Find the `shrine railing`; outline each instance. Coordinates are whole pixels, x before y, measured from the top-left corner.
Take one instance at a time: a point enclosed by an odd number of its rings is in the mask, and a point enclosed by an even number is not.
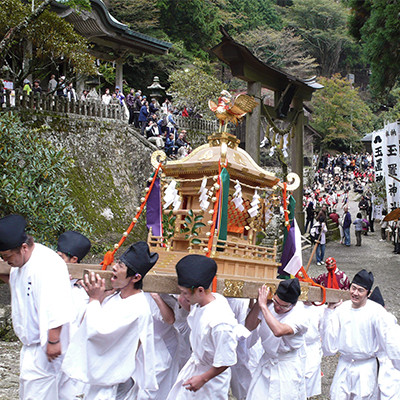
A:
[[[127,120],[125,109],[118,104],[105,105],[101,101],[85,100],[70,100],[63,96],[54,96],[46,93],[38,94],[31,92],[29,95],[20,89],[13,91],[7,90],[1,95],[0,102],[0,111],[22,109],[38,112],[44,112],[70,114],[120,120]],[[190,117],[175,116],[173,117],[179,128],[194,132],[200,132],[206,134],[211,134],[218,131],[219,127],[217,119],[196,118]],[[235,127],[231,126],[228,130],[234,133]]]
[[[179,116],[175,116],[173,117],[179,128],[192,131],[207,133],[213,133],[218,131],[219,127],[217,120],[210,120],[202,118],[185,117]]]
[[[32,93],[28,94],[21,90],[16,90],[15,93],[8,90],[7,89],[3,95],[3,101],[1,105],[1,110],[25,109],[40,112],[45,112],[71,114],[121,120],[126,119],[124,109],[118,104],[105,105],[100,101],[80,100],[76,101],[62,96],[55,96],[47,94]]]

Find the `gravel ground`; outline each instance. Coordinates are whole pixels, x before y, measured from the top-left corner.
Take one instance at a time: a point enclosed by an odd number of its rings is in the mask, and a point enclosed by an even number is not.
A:
[[[386,302],[387,309],[400,319],[400,301],[397,285],[397,274],[400,262],[400,255],[393,254],[393,246],[387,242],[380,242],[380,226],[376,223],[376,232],[362,237],[362,247],[354,247],[355,240],[354,229],[351,229],[352,247],[346,247],[337,242],[327,243],[325,257],[335,256],[338,267],[347,273],[350,279],[362,268],[372,271],[375,277],[375,284],[379,285]],[[0,341],[0,400],[18,400],[18,369],[20,345],[17,341],[9,343]],[[323,357],[322,370],[324,375],[322,379],[322,395],[312,398],[316,400],[329,400],[329,388],[335,371],[338,357]],[[0,285],[0,306],[9,302],[8,288],[4,285]],[[316,276],[325,271],[325,267],[315,265],[315,258],[309,270],[309,276]],[[350,211],[354,220],[357,211],[357,199],[353,196],[350,206]],[[303,263],[307,264],[311,252],[311,248],[303,253]]]

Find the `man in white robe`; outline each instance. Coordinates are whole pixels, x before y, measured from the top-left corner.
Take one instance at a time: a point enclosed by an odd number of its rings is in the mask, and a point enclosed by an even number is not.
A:
[[[283,400],[306,400],[305,373],[305,341],[304,336],[307,330],[307,317],[304,312],[304,307],[296,305],[300,292],[300,285],[298,279],[294,278],[280,283],[271,303],[267,303],[269,289],[264,286],[259,289],[258,303],[253,307],[246,319],[246,327],[251,330],[257,329],[248,345],[254,344],[260,336],[264,352],[250,384],[247,400],[262,400],[266,399]]]
[[[150,308],[142,289],[142,279],[158,260],[158,254],[150,252],[147,243],[139,242],[134,244],[124,253],[113,267],[112,286],[117,292],[103,299],[105,295],[105,281],[92,273],[90,277],[86,275],[83,284],[90,298],[84,319],[73,339],[67,352],[62,368],[64,373],[72,378],[80,380],[89,384],[89,389],[85,395],[85,400],[109,400],[129,398],[137,387],[147,390],[157,390],[154,367],[155,357],[154,347],[153,324]]]
[[[192,351],[191,357],[180,372],[175,383],[166,400],[200,399],[205,400],[227,400],[230,382],[230,371],[229,366],[236,364],[236,350],[237,342],[235,329],[237,325],[234,315],[227,302],[223,296],[213,293],[209,289],[217,270],[217,266],[214,260],[201,255],[192,254],[185,257],[178,262],[176,266],[179,287],[182,295],[192,306],[191,311],[187,319],[191,331],[190,340]]]
[[[388,333],[394,325],[393,320],[384,308],[378,304],[367,299],[374,281],[372,273],[364,269],[355,275],[350,287],[351,300],[341,303],[329,304],[325,312],[322,327],[322,347],[324,355],[333,355],[339,352],[340,357],[330,392],[332,400],[366,400],[377,399],[378,393],[378,364],[376,358],[378,351],[384,351],[390,359],[399,359],[399,347]]]
[[[91,243],[89,239],[80,233],[75,231],[67,231],[59,236],[57,246],[57,254],[67,263],[71,263],[73,264],[80,263],[90,250],[91,246]],[[86,292],[80,284],[82,280],[74,279],[70,280],[72,291],[72,296],[74,316],[73,322],[71,328],[71,337],[72,337],[80,325],[89,300]]]
[[[12,267],[9,278],[11,293],[12,316],[14,331],[23,344],[20,361],[20,399],[58,400],[57,380],[63,356],[69,342],[69,324],[72,318],[72,308],[71,291],[66,264],[54,251],[40,244],[34,243],[33,238],[25,233],[26,221],[21,215],[10,215],[0,220],[0,257]]]
[[[191,304],[181,295],[173,297],[177,300],[174,306],[175,321],[174,325],[178,332],[178,347],[177,351],[178,355],[178,371],[180,371],[189,359],[191,355],[190,336],[190,328],[187,321],[187,318],[190,312]]]
[[[91,243],[89,239],[80,233],[75,231],[67,231],[59,236],[57,246],[57,253],[65,262],[74,264],[79,263],[87,254],[91,247]],[[70,278],[72,294],[73,318],[70,331],[72,338],[78,329],[82,321],[87,306],[89,302],[89,298],[84,288],[78,283],[82,280],[74,279]],[[61,371],[59,381],[59,400],[73,400],[81,398],[84,395],[87,384],[79,380],[70,378]]]
[[[153,319],[154,333],[154,348],[157,355],[155,371],[158,388],[156,391],[147,391],[139,390],[139,399],[152,400],[165,400],[176,379],[179,371],[178,366],[179,359],[177,351],[178,345],[178,332],[174,326],[175,318],[174,312],[169,304],[174,306],[175,300],[171,298],[170,300],[168,295],[160,295],[156,293],[145,293],[145,295],[150,307]]]
[[[379,350],[377,356],[379,362],[378,383],[379,391],[378,400],[395,400],[399,398],[400,390],[400,370],[396,369],[392,362],[383,350]],[[385,307],[385,303],[379,288],[377,285],[369,297],[369,300],[373,301],[379,304],[383,307]],[[389,315],[393,318],[393,322],[396,326],[397,320],[393,314],[389,313]]]
[[[246,343],[246,341],[242,341],[238,343],[237,350],[237,363],[231,367],[231,390],[234,397],[238,400],[245,400],[246,398],[249,387],[252,377],[249,367],[249,361],[250,357]],[[246,317],[249,310],[249,299],[233,298],[228,298],[227,300],[233,312],[238,323],[244,326]]]
[[[321,329],[322,318],[324,313],[324,306],[315,306],[310,303],[302,303],[308,319],[308,329],[305,336],[306,350],[306,365],[305,374],[307,398],[319,395],[321,394],[321,370],[322,350],[320,329]]]

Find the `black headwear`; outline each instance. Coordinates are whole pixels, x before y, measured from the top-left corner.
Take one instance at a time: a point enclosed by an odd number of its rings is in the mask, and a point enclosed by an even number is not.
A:
[[[214,260],[203,255],[191,254],[184,257],[177,263],[176,268],[178,279],[178,285],[187,288],[197,288],[201,286],[207,290],[210,286],[217,272],[217,264]]]
[[[372,272],[368,272],[364,269],[363,269],[357,273],[354,277],[352,283],[353,285],[353,283],[362,287],[370,291],[372,287],[374,280],[374,278]]]
[[[154,266],[160,256],[155,252],[150,253],[149,247],[147,243],[143,241],[139,241],[131,245],[120,257],[120,261],[124,263],[128,268],[144,277],[150,269]]]
[[[376,286],[373,291],[369,297],[369,299],[385,307],[385,303],[382,295],[380,290],[378,286]]]
[[[0,251],[4,251],[14,249],[20,247],[27,239],[27,234],[25,233],[26,223],[25,219],[20,215],[9,215],[5,217],[0,219]]]
[[[296,303],[301,292],[299,280],[296,278],[292,279],[285,280],[281,282],[280,283],[276,292],[276,295],[283,301],[288,302],[294,304]]]
[[[76,256],[79,262],[84,258],[91,248],[91,244],[90,240],[83,235],[75,231],[67,231],[62,234],[58,237],[57,251],[61,252],[69,256]]]

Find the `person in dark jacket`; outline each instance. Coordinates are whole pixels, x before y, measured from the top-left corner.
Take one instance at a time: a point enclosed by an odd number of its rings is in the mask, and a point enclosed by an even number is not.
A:
[[[145,101],[140,110],[139,117],[139,122],[141,129],[141,133],[144,137],[145,133],[145,128],[147,124],[147,120],[149,115],[148,107],[148,103],[149,102]]]
[[[156,106],[158,106],[157,102],[155,98],[153,98],[152,100],[151,98],[151,103],[149,105],[149,111],[150,115],[156,114],[156,112],[160,109]]]
[[[134,121],[134,110],[135,94],[134,89],[131,89],[129,94],[127,95],[126,100],[127,105],[129,112],[129,117],[128,124],[132,124]]]
[[[313,201],[310,201],[307,206],[306,211],[306,217],[305,234],[307,231],[309,225],[309,229],[310,231],[313,225],[314,215],[314,205]]]
[[[135,95],[134,103],[133,107],[134,117],[134,124],[135,128],[139,128],[140,127],[139,120],[140,111],[142,106],[141,97],[139,92],[138,91]]]
[[[344,210],[345,214],[344,213],[343,229],[345,240],[344,244],[347,246],[350,246],[351,242],[350,241],[350,228],[352,220],[351,219],[351,215],[349,211],[348,210],[348,206],[345,206]]]

